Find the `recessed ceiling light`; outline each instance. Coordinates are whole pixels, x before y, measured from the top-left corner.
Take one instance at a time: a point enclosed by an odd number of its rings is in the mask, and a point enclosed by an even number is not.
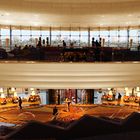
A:
[[[133,16],[131,15],[133,14],[128,14],[129,17]]]
[[[131,24],[131,22],[126,22],[127,25]]]
[[[35,17],[39,17],[39,15],[37,14],[34,15]]]
[[[9,23],[8,24],[12,22],[9,20],[5,20],[5,23]]]
[[[11,14],[9,13],[5,13],[6,16],[9,16]]]
[[[38,26],[40,24],[36,23],[33,23],[34,26]]]

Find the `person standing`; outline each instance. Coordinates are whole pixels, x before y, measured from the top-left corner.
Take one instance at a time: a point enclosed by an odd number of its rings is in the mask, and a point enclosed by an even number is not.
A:
[[[67,97],[65,101],[67,104],[67,112],[70,112],[70,106],[71,102]]]
[[[120,93],[118,93],[118,105],[120,105],[121,100],[121,96],[122,97]]]
[[[18,100],[19,106],[19,108],[22,109],[22,100],[20,96]]]

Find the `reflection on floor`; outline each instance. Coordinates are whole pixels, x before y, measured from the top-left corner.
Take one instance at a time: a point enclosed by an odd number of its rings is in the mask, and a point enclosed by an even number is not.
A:
[[[67,122],[72,121],[78,119],[84,115],[87,114],[92,116],[96,116],[96,117],[100,116],[112,118],[116,118],[123,119],[129,115],[133,112],[138,112],[139,110],[140,109],[136,106],[122,106],[104,105],[72,105],[70,106],[70,110],[71,111],[67,112],[67,106],[65,105],[59,105],[57,106],[58,110],[58,114],[56,119],[62,121]],[[9,123],[21,125],[31,120],[35,120],[46,123],[52,120],[53,119],[53,115],[52,113],[54,106],[55,105],[47,105],[43,106],[37,106],[25,107],[21,110],[20,111],[17,107],[13,108],[8,108],[0,112],[0,122],[7,122]]]

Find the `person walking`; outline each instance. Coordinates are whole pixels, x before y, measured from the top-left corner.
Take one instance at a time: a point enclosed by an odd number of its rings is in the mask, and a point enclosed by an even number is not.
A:
[[[19,108],[22,109],[22,100],[20,96],[18,100],[19,106]]]

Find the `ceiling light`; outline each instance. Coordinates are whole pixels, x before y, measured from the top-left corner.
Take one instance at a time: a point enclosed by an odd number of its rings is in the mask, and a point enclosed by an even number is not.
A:
[[[6,16],[9,16],[11,14],[9,13],[5,13]]]
[[[40,24],[36,23],[33,23],[34,26],[38,26]]]
[[[128,14],[129,17],[133,16],[131,15],[133,14]]]
[[[3,92],[1,95],[1,98],[5,98],[5,94]]]
[[[3,88],[0,88],[0,93],[3,93]]]
[[[136,91],[140,91],[140,87],[136,87]]]
[[[17,97],[17,92],[14,92],[14,97]]]
[[[31,91],[34,91],[34,88],[30,88]]]
[[[139,93],[138,91],[137,96],[140,97],[140,92]]]
[[[100,26],[103,26],[103,24],[100,24]]]
[[[39,17],[39,15],[37,14],[34,15],[35,17]]]
[[[10,24],[12,22],[9,20],[5,20],[6,25],[7,24]]]
[[[15,88],[13,86],[11,89],[12,92],[15,92]]]
[[[131,24],[131,22],[126,22],[127,25]]]
[[[128,87],[125,87],[125,91],[128,91]]]

